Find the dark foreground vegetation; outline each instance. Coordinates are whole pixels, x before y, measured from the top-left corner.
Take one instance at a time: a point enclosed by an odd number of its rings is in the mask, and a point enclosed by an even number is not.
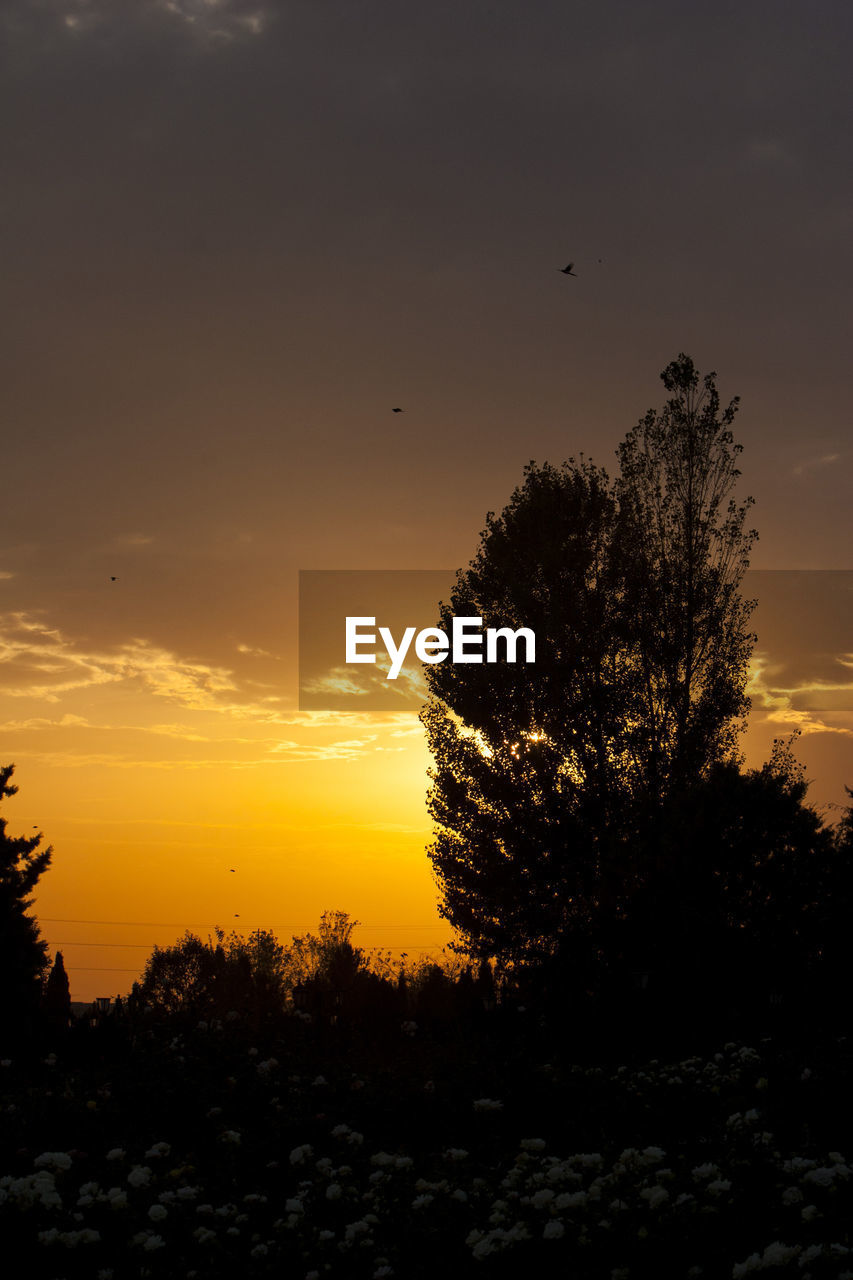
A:
[[[270,935],[204,941],[191,937],[154,955],[132,997],[108,1013],[48,1028],[2,1068],[3,1156],[0,1180],[0,1218],[5,1248],[19,1247],[32,1277],[295,1277],[574,1276],[597,1280],[625,1277],[737,1277],[765,1268],[776,1276],[853,1276],[850,1079],[853,1063],[847,1007],[840,991],[797,993],[730,988],[695,1001],[664,973],[629,975],[622,992],[576,993],[563,999],[497,984],[487,965],[473,971],[458,961],[401,968],[352,948],[346,916],[327,915],[318,934],[281,948]]]

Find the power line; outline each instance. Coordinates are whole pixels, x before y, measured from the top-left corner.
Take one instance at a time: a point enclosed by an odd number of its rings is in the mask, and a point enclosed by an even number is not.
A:
[[[140,970],[133,968],[127,968],[103,966],[68,966],[68,971],[88,971],[111,972],[124,972],[137,974]]]
[[[59,923],[80,923],[98,925],[102,924],[129,927],[181,928],[196,927],[209,927],[206,921],[204,926],[198,924],[191,926],[186,923],[164,922],[143,922],[44,917],[38,916],[40,922]],[[379,929],[389,928],[440,929],[447,928],[444,924],[439,922],[418,924],[406,923],[368,923],[358,922],[355,927]],[[308,929],[317,927],[315,922],[276,922],[254,921],[253,924],[264,924],[270,928],[295,928]],[[251,922],[244,920],[243,925]]]
[[[81,940],[72,940],[74,941],[57,942],[53,945],[54,949],[61,949],[73,946],[98,947],[108,947],[149,950],[151,946],[157,946],[160,944],[134,944],[115,942],[108,942]],[[422,944],[434,948],[442,944],[433,943],[431,944]]]

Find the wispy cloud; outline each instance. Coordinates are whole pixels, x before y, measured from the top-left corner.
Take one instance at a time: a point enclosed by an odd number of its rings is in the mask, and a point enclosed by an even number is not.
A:
[[[237,652],[245,656],[260,657],[272,659],[276,661],[281,661],[280,656],[273,653],[262,648],[256,647],[241,643],[236,646]]]
[[[0,677],[0,691],[12,697],[35,698],[55,703],[65,694],[90,687],[122,682],[135,682],[156,695],[196,710],[220,709],[221,696],[237,690],[232,673],[224,668],[182,658],[143,639],[134,639],[110,651],[92,650],[31,615],[15,613],[0,616]]]
[[[31,717],[27,719],[6,721],[0,725],[0,732],[10,732],[40,730],[62,728],[71,728],[88,727],[90,723],[86,718],[69,713],[64,715],[59,719],[52,719],[45,717]]]
[[[796,705],[799,699],[808,698],[813,702],[816,696],[824,698],[836,695],[839,712],[849,718],[853,712],[853,681],[843,680],[832,682],[821,680],[805,680],[791,687],[786,687],[775,684],[772,677],[777,669],[771,665],[760,654],[752,660],[750,680],[747,691],[755,706],[760,707],[766,720],[793,729],[798,729],[804,734],[831,733],[853,738],[853,729],[847,725],[828,723],[821,713]],[[840,657],[836,660],[843,666],[853,666],[853,658]]]
[[[374,746],[376,739],[375,734],[364,738],[347,740],[324,745],[316,745],[304,744],[293,741],[282,741],[272,748],[272,754],[294,760],[331,760],[352,759],[366,755]]]
[[[792,468],[791,474],[797,476],[820,469],[840,460],[842,456],[840,453],[830,453],[817,456],[804,460]]]
[[[109,753],[39,752],[28,753],[28,761],[58,768],[104,767],[113,769],[189,771],[233,769],[244,770],[262,767],[282,767],[290,764],[326,762],[350,760],[366,755],[371,749],[369,744],[357,742],[342,742],[319,746],[290,743],[277,744],[267,755],[254,755],[243,758],[235,757],[173,758],[151,759],[134,756]]]
[[[395,679],[388,679],[391,663],[387,655],[383,655],[373,664],[364,664],[355,668],[340,666],[332,668],[321,674],[303,679],[300,684],[302,692],[309,695],[323,695],[331,697],[370,697],[374,702],[377,696],[389,700],[404,700],[408,703],[420,705],[427,701],[428,691],[420,664],[413,666],[404,665]]]
[[[132,533],[120,535],[115,539],[114,544],[117,548],[137,548],[150,545],[154,542],[153,536],[140,533]]]

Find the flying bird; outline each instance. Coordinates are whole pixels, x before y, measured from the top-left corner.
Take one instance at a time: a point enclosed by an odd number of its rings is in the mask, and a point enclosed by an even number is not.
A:
[[[111,576],[110,581],[113,582],[117,581],[119,579],[115,576]]]
[[[573,270],[574,262],[570,262],[565,268],[559,270],[564,274],[576,276],[576,274]]]
[[[231,868],[232,869],[229,869],[231,873],[235,873],[235,869]]]
[[[396,407],[392,409],[392,412],[397,413],[403,412],[404,411],[401,407]]]

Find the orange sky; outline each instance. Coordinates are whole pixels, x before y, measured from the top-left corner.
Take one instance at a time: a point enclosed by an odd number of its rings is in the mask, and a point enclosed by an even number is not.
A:
[[[717,368],[722,399],[741,394],[742,492],[755,494],[756,569],[846,570],[850,563],[851,132],[851,13],[842,6],[615,0],[600,4],[492,0],[423,5],[266,0],[7,0],[0,18],[2,143],[0,373],[4,429],[0,518],[0,761],[14,761],[20,793],[6,807],[11,831],[43,830],[56,853],[37,895],[45,937],[65,952],[75,999],[124,990],[152,944],[221,925],[315,928],[321,910],[340,907],[365,922],[358,940],[420,948],[443,940],[426,859],[425,746],[413,714],[309,717],[296,712],[296,600],[298,569],[431,569],[468,563],[487,512],[504,506],[528,462],[583,454],[614,471],[614,449],[644,411],[662,400],[658,372],[684,349],[702,372]],[[756,698],[756,752],[785,725],[804,724],[802,749],[819,803],[843,801],[849,766],[849,586],[840,580],[816,602],[801,582],[770,622]]]
[[[27,832],[36,824],[55,847],[54,863],[39,885],[37,911],[51,949],[63,949],[75,999],[126,990],[154,943],[171,942],[188,927],[206,937],[215,928],[272,928],[283,938],[315,926],[324,909],[344,909],[364,924],[357,936],[362,945],[421,951],[444,943],[450,935],[438,918],[425,846],[430,834],[425,808],[427,755],[414,703],[389,712],[297,711],[294,620],[276,656],[234,652],[231,667],[179,655],[140,640],[96,646],[35,618],[4,619],[2,725],[7,757],[15,760],[20,794],[7,806],[11,830]],[[746,741],[750,764],[766,759],[772,738],[800,727],[804,734],[798,753],[814,781],[810,799],[819,805],[844,801],[843,784],[853,781],[853,658],[849,650],[853,573],[770,572],[749,574],[744,591],[759,594],[751,729]],[[106,596],[124,589],[120,581],[102,586]]]

